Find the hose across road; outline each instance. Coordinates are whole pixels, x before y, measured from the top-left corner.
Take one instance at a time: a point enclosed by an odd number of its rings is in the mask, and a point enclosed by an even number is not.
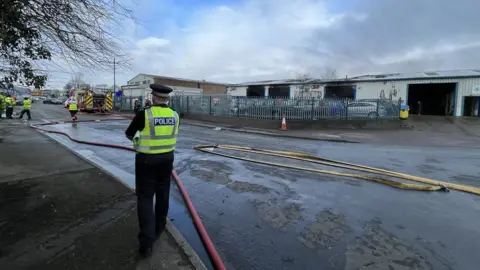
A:
[[[378,168],[371,167],[335,160],[315,156],[308,154],[284,151],[278,151],[255,148],[231,145],[198,145],[193,148],[199,151],[229,158],[273,166],[318,173],[339,176],[355,178],[379,183],[400,189],[422,191],[449,191],[449,189],[480,195],[480,188],[446,182],[387,170]],[[403,179],[415,182],[422,183],[428,185],[422,185],[395,181],[379,177],[334,171],[296,166],[253,159],[217,151],[214,149],[219,149],[244,152],[285,158],[297,160],[339,168],[359,171]]]
[[[227,270],[211,239],[209,236],[207,231],[202,222],[198,213],[195,208],[183,183],[174,170],[172,176],[181,193],[188,210],[193,220],[194,225],[211,260],[213,267],[218,270]],[[66,121],[62,121],[50,122],[32,125],[30,127],[43,132],[58,134],[68,137],[71,141],[82,144],[112,148],[135,152],[134,148],[127,146],[103,143],[77,139],[65,132],[42,128],[42,126],[48,126],[67,123],[98,122],[126,120],[131,120],[125,116],[121,118],[111,118],[99,120],[88,120]]]

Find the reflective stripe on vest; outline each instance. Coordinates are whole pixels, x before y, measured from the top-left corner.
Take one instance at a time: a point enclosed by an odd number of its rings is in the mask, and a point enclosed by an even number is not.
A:
[[[159,154],[174,151],[176,143],[176,137],[178,133],[179,125],[179,118],[178,114],[169,108],[157,107],[152,107],[145,110],[145,127],[140,133],[140,135],[134,146],[137,152],[148,154]]]

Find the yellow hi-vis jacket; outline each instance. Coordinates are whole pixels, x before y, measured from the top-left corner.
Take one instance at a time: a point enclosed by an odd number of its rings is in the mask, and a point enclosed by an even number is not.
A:
[[[32,101],[29,99],[25,99],[23,102],[23,109],[25,110],[29,110],[31,107]]]
[[[1,94],[0,95],[0,109],[4,109],[6,104],[5,103],[5,96]]]
[[[145,110],[145,126],[143,130],[139,132],[139,137],[134,138],[134,146],[137,152],[147,154],[160,154],[170,152],[175,150],[177,136],[179,127],[179,117],[177,113],[168,107],[160,107],[154,106]]]
[[[78,104],[76,100],[69,100],[68,103],[68,110],[71,111],[78,111]]]
[[[13,108],[15,105],[15,100],[11,97],[6,97],[5,99],[6,107],[9,108]]]

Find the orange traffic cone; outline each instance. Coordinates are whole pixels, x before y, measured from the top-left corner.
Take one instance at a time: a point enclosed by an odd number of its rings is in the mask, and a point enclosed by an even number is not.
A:
[[[281,130],[287,130],[286,120],[285,113],[284,113],[282,117]]]

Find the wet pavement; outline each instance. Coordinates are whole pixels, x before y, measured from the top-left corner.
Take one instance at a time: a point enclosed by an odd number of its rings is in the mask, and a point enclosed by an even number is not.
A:
[[[0,168],[0,270],[29,269],[113,269],[117,270],[144,269],[198,269],[187,247],[183,245],[180,238],[170,229],[155,244],[153,256],[145,261],[138,257],[136,198],[132,190],[58,144],[25,125],[24,122],[13,120],[1,120],[0,125]]]
[[[448,193],[427,193],[399,190],[378,184],[363,181],[272,167],[225,158],[195,151],[192,147],[199,144],[229,144],[300,152],[452,182],[480,187],[480,153],[469,148],[455,147],[417,147],[359,144],[345,144],[280,138],[215,130],[182,124],[176,154],[175,168],[183,181],[214,243],[231,269],[460,269],[478,269],[480,259],[477,255],[480,248],[480,196],[453,191]],[[129,121],[81,123],[75,128],[67,124],[48,127],[67,132],[81,139],[91,139],[114,144],[129,145],[123,134]],[[125,151],[74,144],[63,139],[64,143],[130,175],[134,173],[133,154]],[[177,196],[170,217],[176,219],[188,241],[196,241],[181,206],[181,200]],[[255,158],[292,164],[296,162],[257,156]]]

